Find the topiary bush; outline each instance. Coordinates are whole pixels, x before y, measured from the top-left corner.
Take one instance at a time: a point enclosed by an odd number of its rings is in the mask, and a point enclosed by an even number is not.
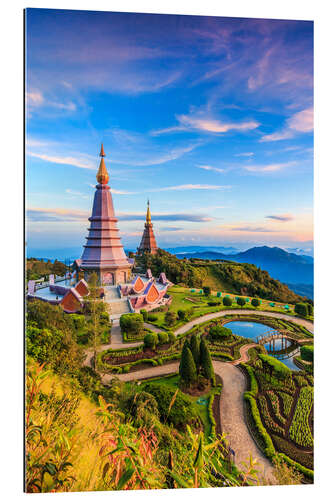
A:
[[[246,303],[246,302],[245,298],[241,297],[237,297],[237,304],[241,306],[242,308]]]
[[[253,298],[251,301],[252,306],[257,307],[259,307],[260,303],[260,300],[256,298]]]
[[[197,372],[196,367],[191,350],[186,343],[184,343],[181,355],[181,358],[179,368],[179,373],[181,381],[185,384],[186,387],[190,387],[194,383],[196,382],[197,378]]]
[[[210,296],[211,294],[211,288],[207,286],[204,286],[203,288],[203,292],[206,297]]]
[[[158,316],[155,314],[149,313],[148,316],[148,321],[153,322],[157,321],[158,320]]]
[[[167,332],[158,332],[158,343],[161,344],[167,344],[169,341],[169,337]]]
[[[206,342],[204,338],[202,336],[200,343],[200,365],[202,369],[203,376],[207,379],[211,381],[212,385],[215,385],[215,376],[213,367],[210,353]]]
[[[171,326],[175,324],[177,320],[177,315],[176,313],[172,311],[167,311],[164,318],[164,321],[167,326]]]
[[[130,333],[133,335],[138,335],[142,332],[144,327],[143,322],[144,324],[143,316],[140,314],[134,313],[131,313],[127,314],[123,314],[120,318],[120,327],[122,332],[125,332]]]
[[[314,356],[314,346],[312,345],[304,345],[303,347],[302,345],[300,349],[301,359],[304,359],[302,360],[313,362]]]
[[[232,304],[232,299],[229,297],[225,296],[223,299],[223,305],[227,307],[230,307]]]
[[[214,340],[223,340],[232,336],[232,330],[228,328],[224,327],[220,325],[215,325],[210,328],[209,333],[210,338]]]
[[[295,313],[299,314],[301,316],[306,317],[308,314],[308,304],[304,303],[297,303],[295,306]]]
[[[144,345],[146,348],[155,349],[156,346],[158,342],[158,337],[156,333],[155,332],[151,332],[147,334],[146,334],[143,340],[144,344]]]

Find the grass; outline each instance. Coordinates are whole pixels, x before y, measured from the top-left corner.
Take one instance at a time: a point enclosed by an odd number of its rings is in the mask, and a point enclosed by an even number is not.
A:
[[[207,393],[200,396],[200,398],[207,400],[207,405],[201,405],[196,403],[199,398],[199,396],[193,396],[186,394],[191,400],[195,405],[196,413],[200,418],[202,422],[204,429],[204,434],[206,439],[208,439],[211,431],[211,427],[208,415],[208,406],[208,401],[210,394],[216,392],[217,388],[211,388]],[[162,385],[167,386],[175,391],[179,388],[179,374],[174,374],[174,375],[145,380],[145,381],[140,383],[143,389],[146,383],[154,382],[154,384]]]
[[[217,291],[212,291],[211,295],[207,297],[199,293],[199,289],[194,289],[196,292],[191,292],[192,289],[174,285],[168,290],[168,294],[172,297],[172,301],[168,311],[176,312],[180,309],[187,310],[194,309],[194,313],[191,319],[207,314],[221,310],[230,309],[243,309],[251,311],[257,310],[261,311],[276,312],[287,314],[291,316],[295,316],[293,306],[290,306],[290,310],[286,311],[283,307],[287,304],[275,302],[275,307],[270,307],[271,300],[263,300],[260,306],[256,308],[250,304],[253,297],[242,296],[246,299],[249,298],[249,302],[242,308],[236,303],[235,298],[241,295],[239,295],[220,290],[224,296],[227,295],[234,301],[231,307],[227,307],[223,305],[223,297],[217,297]],[[156,325],[157,327],[164,328],[167,326],[164,321],[165,312],[153,312],[151,313],[157,316],[157,320],[149,323]],[[171,328],[174,329],[188,322],[178,320]],[[208,306],[208,302],[218,302],[218,306]],[[194,299],[196,302],[193,302],[187,299]]]

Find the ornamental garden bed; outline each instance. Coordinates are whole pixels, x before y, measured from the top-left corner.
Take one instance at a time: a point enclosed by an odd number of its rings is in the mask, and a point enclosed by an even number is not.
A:
[[[245,393],[246,407],[246,413],[251,430],[261,447],[270,458],[277,453],[282,453],[295,462],[300,466],[300,471],[310,478],[312,473],[313,465],[313,379],[305,372],[292,373],[287,383],[275,379],[258,368],[258,362],[253,361],[241,366],[242,370],[246,373],[248,380],[248,388],[250,392]],[[309,470],[301,470],[302,466]]]

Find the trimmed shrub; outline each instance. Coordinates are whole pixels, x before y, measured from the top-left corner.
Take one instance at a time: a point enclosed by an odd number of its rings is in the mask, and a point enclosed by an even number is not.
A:
[[[257,307],[260,305],[260,300],[256,298],[253,298],[251,301],[252,306]]]
[[[171,326],[175,324],[177,320],[177,316],[175,312],[169,311],[165,313],[164,321],[167,326]]]
[[[297,303],[295,306],[295,313],[299,314],[300,316],[304,316],[304,317],[308,315],[308,304],[304,303]]]
[[[215,376],[213,367],[210,353],[206,342],[204,338],[201,338],[200,347],[200,364],[203,372],[203,376],[207,379],[211,381],[212,385],[215,385]]]
[[[154,322],[158,320],[158,316],[155,314],[149,313],[148,316],[148,321]]]
[[[158,332],[158,343],[161,344],[167,344],[169,341],[169,337],[167,332]]]
[[[156,333],[155,332],[151,332],[146,334],[143,341],[144,341],[144,346],[148,348],[155,349],[156,346],[158,341],[158,337]]]
[[[169,341],[171,344],[175,342],[176,340],[176,334],[175,336],[174,332],[170,331],[169,333],[168,331],[168,335]]]
[[[148,317],[148,313],[145,309],[141,309],[140,312],[140,313],[143,317],[143,320],[146,321],[147,321]]]
[[[125,332],[130,333],[134,335],[139,335],[142,331],[144,326],[143,323],[144,323],[143,316],[140,314],[134,313],[131,313],[127,314],[123,314],[120,318],[120,327],[122,332]]]
[[[276,454],[274,446],[272,440],[262,423],[260,415],[255,398],[248,392],[244,392],[244,398],[249,404],[250,409],[253,421],[257,431],[259,435],[263,441],[265,445],[265,453],[268,458],[273,458]]]
[[[228,328],[224,327],[220,325],[215,325],[210,328],[209,333],[210,337],[214,340],[218,340],[222,339],[222,340],[232,336],[232,330]]]
[[[206,297],[210,296],[211,294],[211,288],[207,286],[204,286],[203,288],[203,292]]]
[[[241,364],[241,365],[243,369],[244,369],[247,371],[250,381],[250,390],[251,394],[255,397],[257,395],[258,391],[258,386],[257,379],[256,379],[254,371],[251,366],[248,365],[244,363]]]
[[[180,364],[179,369],[179,374],[182,381],[188,386],[192,385],[196,381],[197,377],[197,372],[194,360],[192,354],[191,350],[184,344],[182,351]]]
[[[230,307],[232,304],[232,299],[229,297],[225,296],[223,299],[223,305],[227,307]]]
[[[303,347],[302,345],[300,349],[301,359],[304,359],[302,360],[313,362],[314,356],[314,346],[312,345],[304,345]]]
[[[245,298],[241,297],[237,297],[237,304],[241,306],[242,308],[246,303],[246,302]]]
[[[279,360],[265,354],[259,354],[258,357],[262,362],[264,371],[269,371],[270,375],[274,374],[275,377],[281,380],[291,379],[291,370]]]
[[[179,311],[178,309],[177,315],[179,320],[185,320],[186,318],[186,311],[181,309]]]

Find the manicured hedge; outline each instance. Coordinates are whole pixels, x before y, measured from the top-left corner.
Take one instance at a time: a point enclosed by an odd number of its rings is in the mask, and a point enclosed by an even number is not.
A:
[[[284,379],[291,376],[291,370],[279,360],[274,358],[271,356],[264,354],[259,354],[258,356],[259,358],[262,362],[264,367],[266,366],[267,368],[272,369],[275,375],[278,378]]]
[[[246,370],[248,374],[250,381],[250,392],[254,397],[257,395],[258,391],[258,384],[253,370],[252,367],[244,363],[241,363],[242,368]]]
[[[216,423],[213,412],[213,405],[215,397],[215,393],[211,393],[209,397],[207,410],[208,414],[208,419],[211,427],[210,430],[210,435],[212,439],[215,439],[216,437]]]
[[[262,439],[265,445],[265,449],[264,451],[267,457],[271,459],[275,456],[276,452],[271,438],[262,423],[260,415],[255,398],[253,396],[250,392],[244,392],[244,398],[249,404],[251,413],[256,429],[258,433]]]

